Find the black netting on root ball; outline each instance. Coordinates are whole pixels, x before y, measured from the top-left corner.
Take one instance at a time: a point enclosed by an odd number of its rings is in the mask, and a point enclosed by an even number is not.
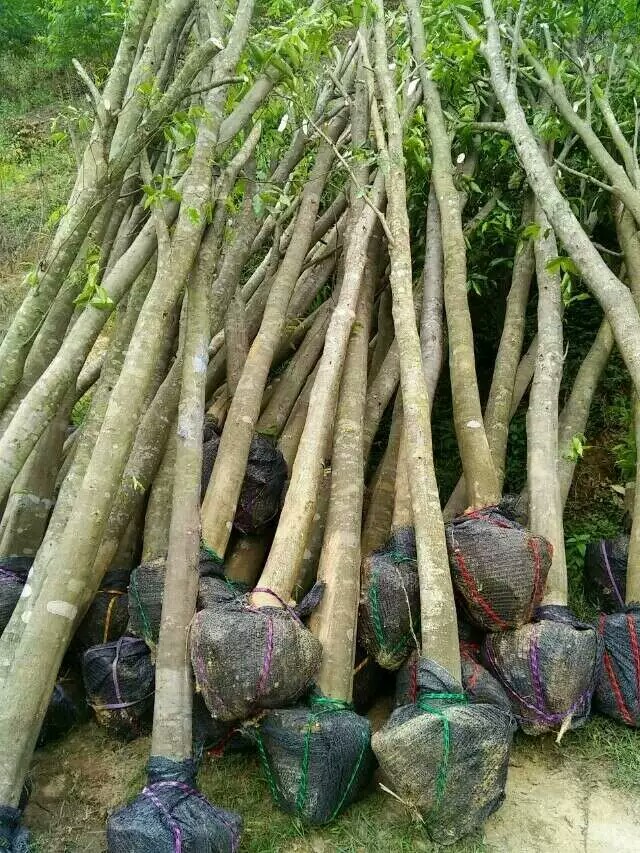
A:
[[[36,746],[40,748],[65,736],[71,729],[75,725],[83,719],[82,710],[72,693],[63,682],[57,682],[54,689],[40,732]]]
[[[528,499],[521,494],[504,494],[500,500],[498,507],[499,512],[505,517],[521,525],[526,527],[528,523]]]
[[[250,588],[245,584],[233,582],[224,577],[213,577],[207,576],[200,578],[197,602],[197,610],[202,610],[236,598],[249,592]]]
[[[608,613],[623,609],[625,605],[627,563],[628,561],[629,536],[623,535],[613,539],[603,539],[587,544],[584,567],[584,585],[587,596],[597,604],[599,608]]]
[[[202,698],[197,693],[193,698],[192,735],[194,757],[198,765],[206,753],[214,757],[216,757],[229,753],[246,751],[251,748],[251,743],[237,724],[233,722],[224,722],[212,718]]]
[[[415,539],[414,531],[410,528],[402,528],[393,532],[387,544],[364,558],[358,622],[358,641],[384,669],[394,670],[400,667],[414,645],[413,634],[419,631],[420,613],[420,598]]]
[[[603,662],[594,698],[594,705],[598,711],[630,726],[640,727],[640,608],[635,606],[626,608],[621,612],[608,615],[601,614],[598,625],[598,632],[603,642]]]
[[[321,659],[321,644],[301,622],[296,612],[288,607],[252,607],[247,597],[230,597],[226,600],[198,612],[193,621],[190,636],[191,658],[197,686],[214,718],[231,721],[246,718],[260,708],[282,707],[300,698],[307,690],[319,667]]]
[[[131,571],[124,569],[111,571],[105,575],[98,591],[81,624],[76,633],[75,642],[80,649],[84,650],[92,646],[118,639],[126,633],[129,616],[127,589]]]
[[[370,709],[381,694],[389,692],[393,684],[393,675],[379,666],[376,661],[361,648],[357,646],[353,680],[353,693],[352,700],[355,711],[360,714],[364,714]]]
[[[307,823],[321,825],[330,822],[345,808],[357,799],[370,782],[375,766],[375,759],[371,750],[371,728],[368,720],[354,712],[348,704],[320,696],[311,698],[309,707],[301,707],[271,711],[264,716],[254,731],[266,778],[275,803],[285,812],[294,814]]]
[[[486,635],[482,650],[483,662],[503,686],[510,700],[513,712],[524,732],[530,735],[538,735],[553,731],[578,728],[586,722],[590,712],[592,696],[599,676],[602,653],[601,642],[594,627],[578,620],[566,607],[546,606],[536,612],[536,622],[501,634]]]
[[[511,704],[504,690],[500,684],[479,661],[480,646],[464,642],[460,648],[461,658],[462,684],[467,700],[472,703],[496,705],[510,712]],[[395,706],[399,707],[417,702],[419,695],[424,692],[431,676],[431,662],[421,657],[414,651],[399,671],[396,679]]]
[[[166,758],[152,757],[147,766],[148,778],[147,785],[133,802],[112,814],[107,821],[107,848],[110,853],[204,853],[236,853],[239,847],[242,822],[239,815],[213,806],[196,787],[196,768],[192,761],[176,762]]]
[[[29,835],[27,830],[21,826],[21,821],[22,815],[20,810],[9,806],[0,806],[0,849],[1,853],[29,853],[31,848],[29,842]]]
[[[446,526],[446,536],[453,581],[457,593],[462,599],[470,620],[486,631],[504,631],[528,622],[541,602],[552,558],[552,546],[542,537],[534,536],[518,523],[506,517],[495,507],[486,509],[461,516]]]
[[[123,637],[116,641],[92,647],[84,653],[82,663],[83,677],[89,705],[93,708],[98,722],[111,732],[126,739],[132,739],[147,731],[151,721],[155,681],[155,672],[148,647],[142,640],[131,637]]]
[[[268,439],[256,433],[252,439],[246,469],[233,523],[235,529],[246,534],[254,534],[260,532],[277,517],[281,507],[281,498],[288,474],[285,460],[278,448]],[[201,493],[203,498],[212,472],[220,441],[220,436],[214,434],[203,446],[203,466],[201,484]]]
[[[140,565],[132,571],[129,584],[128,607],[129,614],[128,633],[143,639],[152,650],[156,649],[159,638],[166,567],[166,559],[160,558]],[[201,548],[198,568],[201,580],[223,578],[223,563],[206,549]]]
[[[448,844],[473,831],[503,802],[510,750],[515,724],[510,713],[494,705],[468,703],[460,685],[443,668],[432,660],[419,663],[420,680],[425,689],[420,692],[416,703],[405,705],[393,711],[387,723],[372,739],[373,749],[392,789],[404,800],[417,809],[425,820],[428,835],[437,843]]]
[[[0,635],[3,632],[23,591],[29,570],[33,564],[33,559],[25,557],[9,557],[0,559]]]

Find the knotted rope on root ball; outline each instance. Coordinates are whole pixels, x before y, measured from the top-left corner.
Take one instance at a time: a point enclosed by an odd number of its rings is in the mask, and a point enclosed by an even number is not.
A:
[[[574,729],[584,724],[589,716],[592,698],[599,675],[602,655],[601,642],[594,627],[578,620],[565,606],[547,606],[538,609],[536,622],[508,632],[486,635],[482,651],[482,660],[503,686],[511,702],[513,712],[523,731],[530,735],[539,735],[551,731]]]
[[[588,544],[586,549],[584,581],[585,591],[590,600],[594,601],[600,609],[608,614],[625,608],[626,580],[629,543],[629,536],[622,535],[613,539],[602,539]]]
[[[542,537],[535,536],[493,506],[458,518],[446,527],[446,536],[453,581],[456,591],[461,598],[471,620],[486,631],[503,631],[524,624],[530,620],[542,599],[553,553],[552,546]]]
[[[30,853],[29,834],[27,830],[21,826],[22,813],[19,809],[8,806],[0,806],[0,850],[3,853]]]
[[[0,635],[5,630],[19,599],[23,592],[29,571],[33,563],[33,559],[26,557],[9,557],[0,559]]]
[[[358,798],[370,782],[375,766],[375,759],[371,750],[371,728],[368,720],[356,714],[348,703],[320,696],[311,697],[309,706],[271,711],[262,718],[255,729],[255,737],[269,787],[275,802],[284,811],[297,816],[306,823],[320,825],[330,822],[344,809]]]
[[[197,688],[214,718],[231,721],[246,718],[260,708],[282,707],[297,700],[307,691],[320,665],[322,650],[320,643],[303,624],[295,611],[287,606],[254,608],[247,598],[230,595],[227,599],[200,611],[195,616],[190,634],[190,652]],[[269,589],[260,590],[275,596]]]
[[[147,768],[148,784],[134,801],[111,815],[107,823],[107,843],[109,853],[197,853],[236,853],[239,847],[241,824],[240,816],[213,806],[197,789],[195,780],[196,770],[193,761],[176,762],[165,758],[151,757]]]
[[[105,575],[100,587],[76,634],[75,641],[77,646],[82,650],[118,639],[126,633],[129,616],[127,589],[129,584],[130,574],[129,570],[115,570],[109,572]]]
[[[82,669],[88,704],[94,710],[98,723],[114,734],[127,739],[133,739],[148,730],[152,715],[155,680],[155,672],[148,647],[142,640],[131,637],[123,637],[116,641],[90,648],[83,655]]]
[[[504,690],[500,684],[479,661],[480,647],[469,643],[460,643],[463,692],[470,703],[496,705],[509,713],[511,709],[511,704]],[[418,656],[417,652],[413,652],[398,673],[396,681],[395,706],[399,707],[417,702],[420,694],[425,692],[431,676],[430,671],[431,662]]]
[[[256,433],[252,439],[244,478],[233,524],[234,528],[244,534],[255,534],[260,532],[277,517],[280,511],[282,494],[288,475],[286,463],[279,449],[267,438]],[[203,499],[211,475],[219,447],[220,437],[215,432],[203,446],[203,464],[201,486],[201,493]]]
[[[421,689],[415,703],[405,705],[393,711],[387,724],[372,737],[373,749],[383,771],[396,793],[423,816],[430,839],[437,843],[448,844],[475,830],[503,802],[510,750],[515,724],[510,713],[494,705],[468,703],[461,687],[444,668],[433,661],[424,660],[419,665]]]
[[[596,689],[594,703],[598,711],[630,726],[640,727],[640,609],[637,605],[628,607],[621,612],[608,615],[601,614],[598,625],[598,632],[603,642],[603,663]]]
[[[395,530],[386,544],[366,557],[363,563],[358,625],[358,641],[382,668],[394,670],[400,667],[415,644],[414,636],[419,629],[420,598],[415,539],[414,531],[409,527]]]

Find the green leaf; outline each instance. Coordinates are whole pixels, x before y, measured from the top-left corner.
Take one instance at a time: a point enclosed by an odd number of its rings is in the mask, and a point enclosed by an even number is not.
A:
[[[94,307],[100,309],[108,309],[114,307],[114,301],[102,285],[97,285],[94,294],[89,303]]]
[[[252,205],[253,211],[256,217],[260,218],[264,215],[265,209],[264,203],[259,193],[252,198]]]
[[[541,230],[541,226],[537,223],[533,222],[526,226],[522,231],[521,235],[522,239],[536,239],[540,236]]]
[[[187,214],[190,220],[194,224],[200,224],[201,218],[200,211],[196,208],[192,206],[187,208]]]
[[[549,260],[546,265],[546,271],[553,273],[559,273],[563,268],[563,258],[558,256]]]

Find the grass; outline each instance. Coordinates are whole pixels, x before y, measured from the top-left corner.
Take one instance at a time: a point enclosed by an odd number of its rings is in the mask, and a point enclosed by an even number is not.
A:
[[[0,94],[0,337],[5,330],[25,292],[24,276],[37,260],[51,234],[51,216],[66,202],[75,173],[75,161],[68,141],[52,139],[51,122],[63,111],[79,102],[79,88],[69,73],[48,71],[40,48],[34,48],[25,55],[0,54],[0,79],[4,82]]]

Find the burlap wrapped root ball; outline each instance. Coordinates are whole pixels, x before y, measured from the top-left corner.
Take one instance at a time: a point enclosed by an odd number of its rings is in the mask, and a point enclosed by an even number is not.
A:
[[[503,686],[510,700],[513,713],[524,733],[535,736],[552,731],[564,731],[582,726],[590,714],[591,702],[600,671],[602,655],[601,642],[594,627],[578,620],[565,606],[548,606],[539,608],[534,623],[500,634],[487,634],[482,651],[483,662]]]
[[[598,711],[629,726],[640,727],[640,605],[628,606],[621,612],[608,615],[602,614],[599,620],[598,631],[603,643],[603,664],[601,668],[594,699],[594,705]]]
[[[511,705],[508,697],[500,684],[479,661],[480,646],[464,642],[460,647],[463,691],[468,701],[474,703],[495,705],[510,713]],[[415,650],[397,674],[395,696],[395,707],[416,703],[420,694],[428,690],[431,663],[418,655]]]
[[[306,823],[320,825],[328,823],[359,797],[369,784],[376,764],[371,748],[371,728],[368,720],[354,712],[346,703],[319,696],[311,697],[309,706],[271,711],[260,720],[254,732],[267,781],[275,802],[283,811],[295,815]]]
[[[425,820],[426,830],[433,841],[440,844],[450,844],[478,828],[503,802],[510,750],[515,724],[510,713],[495,705],[468,703],[460,685],[435,661],[422,661],[419,666],[421,681],[425,688],[418,696],[417,702],[395,709],[385,726],[372,737],[372,746],[390,788]]]
[[[446,538],[454,586],[471,621],[485,631],[503,631],[527,623],[542,600],[553,553],[551,544],[542,537],[534,536],[525,528],[492,506],[486,509],[462,515],[446,526]]]
[[[603,539],[589,543],[586,547],[584,569],[584,586],[587,597],[606,613],[611,613],[625,608],[626,579],[629,543],[629,536],[624,534],[612,539]]]
[[[148,731],[151,721],[154,699],[155,671],[148,647],[141,639],[130,637],[123,637],[116,641],[92,647],[84,653],[82,665],[83,677],[88,703],[94,712],[98,723],[117,736],[130,740]]]
[[[213,806],[197,789],[195,780],[196,770],[192,761],[176,762],[165,758],[151,757],[147,768],[148,782],[142,792],[133,802],[112,814],[107,821],[107,839],[108,853],[191,853],[235,853],[239,848],[242,821],[239,815]]]
[[[414,530],[410,528],[398,528],[391,536],[385,545],[364,558],[358,620],[358,641],[382,668],[394,671],[400,667],[415,644],[413,636],[419,630],[420,614],[420,595]]]
[[[190,633],[190,653],[197,688],[214,718],[229,721],[245,719],[259,709],[282,707],[299,699],[308,689],[320,666],[322,650],[320,643],[303,624],[295,612],[289,607],[252,607],[247,596],[237,596],[230,592],[225,598],[220,590],[220,601],[196,613]]]
[[[4,631],[23,592],[27,577],[33,563],[33,559],[28,557],[9,557],[0,559],[0,635]]]
[[[261,533],[280,513],[282,495],[288,474],[285,460],[280,451],[272,441],[261,435],[255,434],[252,439],[246,469],[233,523],[234,528],[241,533],[250,534]],[[203,498],[213,469],[221,438],[210,429],[204,433],[210,436],[203,446],[203,464],[201,484]]]
[[[106,574],[95,597],[75,635],[75,646],[83,651],[92,646],[116,640],[123,636],[126,632],[129,619],[129,612],[127,591],[130,579],[130,570],[112,570]]]

